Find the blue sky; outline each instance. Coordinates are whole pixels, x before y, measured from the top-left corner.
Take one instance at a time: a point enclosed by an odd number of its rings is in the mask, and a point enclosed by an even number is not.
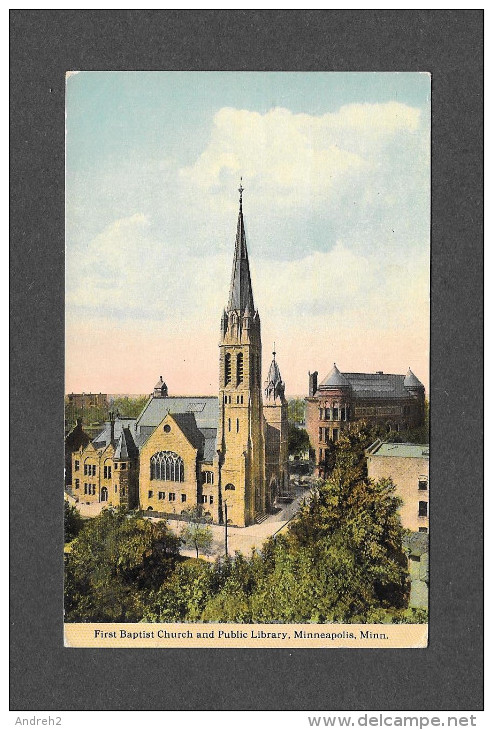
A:
[[[262,318],[265,372],[270,358],[270,341],[275,340],[288,393],[304,394],[307,369],[327,372],[335,360],[342,370],[405,372],[409,365],[427,385],[428,348],[430,76],[416,73],[80,72],[67,78],[67,378],[66,389],[117,392],[148,392],[159,373],[169,380],[170,392],[214,392],[217,388],[217,332],[221,309],[227,298],[236,222],[239,178],[243,175],[245,215],[255,300]],[[190,369],[195,369],[195,384],[186,379]]]

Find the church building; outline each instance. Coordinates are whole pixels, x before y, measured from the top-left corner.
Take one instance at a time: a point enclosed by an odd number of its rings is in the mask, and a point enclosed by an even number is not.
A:
[[[72,495],[83,502],[102,502],[172,517],[198,505],[217,523],[223,523],[226,515],[231,525],[248,526],[271,511],[277,499],[289,489],[287,404],[285,390],[275,352],[263,388],[261,374],[262,350],[260,317],[253,298],[242,206],[243,187],[240,186],[239,210],[229,298],[220,320],[218,396],[169,396],[166,384],[161,376],[138,419],[111,418],[103,431],[90,443],[72,454]]]

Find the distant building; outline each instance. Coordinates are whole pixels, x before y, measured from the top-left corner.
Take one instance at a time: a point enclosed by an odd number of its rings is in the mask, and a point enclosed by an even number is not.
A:
[[[68,404],[78,409],[99,408],[108,408],[108,398],[107,394],[99,393],[100,394],[86,393],[71,393],[67,395]]]
[[[396,486],[397,494],[403,501],[400,511],[402,526],[414,532],[429,532],[429,446],[409,443],[391,443],[378,440],[367,451],[368,476],[375,481],[385,478],[390,478]]]
[[[242,209],[242,187],[240,187],[240,202],[229,300],[220,320],[219,363],[219,396],[169,396],[166,384],[161,376],[138,419],[111,419],[95,439],[72,455],[72,495],[85,502],[99,502],[168,515],[179,515],[184,511],[199,504],[215,523],[223,523],[227,513],[228,521],[237,526],[249,525],[272,509],[276,499],[286,495],[289,483],[287,403],[280,371],[274,352],[262,397],[261,361],[262,357],[260,317],[254,305]]]
[[[386,374],[381,371],[374,373],[341,373],[334,362],[332,370],[319,385],[318,380],[318,372],[309,373],[309,393],[306,399],[306,427],[315,456],[316,465],[320,476],[324,476],[332,444],[339,439],[341,432],[349,428],[351,423],[362,422],[382,426],[389,432],[413,428],[423,425],[425,414],[425,393],[423,385],[409,368],[407,375],[393,374]]]

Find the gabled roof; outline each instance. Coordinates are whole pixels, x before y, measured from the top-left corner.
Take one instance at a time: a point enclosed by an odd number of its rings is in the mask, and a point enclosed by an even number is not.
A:
[[[168,413],[193,413],[198,428],[217,428],[219,417],[219,404],[217,396],[168,396],[163,398],[150,398],[136,422],[137,433],[139,433],[141,428],[146,430],[157,427]]]
[[[197,427],[194,413],[188,412],[186,413],[170,413],[171,418],[176,422],[180,429],[194,448],[203,451],[204,445],[204,436]]]
[[[109,421],[106,421],[102,431],[93,439],[92,443],[97,450],[105,447],[111,442],[111,425]],[[114,441],[117,442],[124,428],[128,428],[132,429],[134,427],[136,419],[134,418],[127,418],[117,417],[114,422]]]
[[[247,309],[251,315],[255,310],[251,282],[245,232],[242,209],[242,193],[243,189],[240,184],[240,205],[238,218],[236,239],[230,290],[227,311],[238,310],[243,312]]]
[[[118,440],[113,458],[122,460],[127,459],[132,459],[138,457],[138,449],[134,442],[130,429],[126,428],[123,428]]]

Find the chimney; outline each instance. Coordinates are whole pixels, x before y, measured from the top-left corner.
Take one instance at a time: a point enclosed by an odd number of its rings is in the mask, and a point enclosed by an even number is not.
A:
[[[318,384],[318,371],[316,371],[312,373],[308,372],[309,378],[309,397],[313,397],[315,394],[317,390]]]

